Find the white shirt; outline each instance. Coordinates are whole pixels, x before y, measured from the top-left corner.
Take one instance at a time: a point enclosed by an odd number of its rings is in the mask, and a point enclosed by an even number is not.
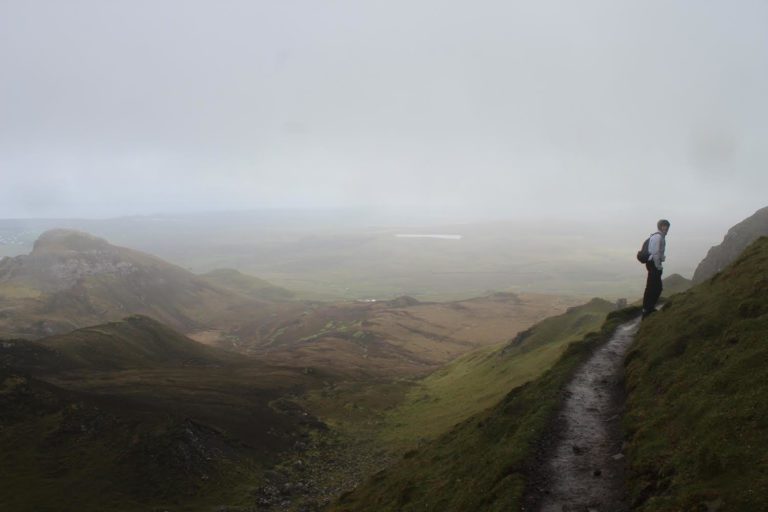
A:
[[[662,262],[665,261],[665,236],[660,232],[656,232],[650,236],[648,248],[650,255],[649,261],[653,261],[657,269],[661,270],[663,267]]]

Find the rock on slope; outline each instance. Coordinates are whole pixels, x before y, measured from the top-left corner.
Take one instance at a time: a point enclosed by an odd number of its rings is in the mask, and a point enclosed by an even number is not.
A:
[[[694,272],[693,280],[694,284],[703,282],[735,260],[744,250],[749,245],[761,236],[768,236],[768,206],[759,210],[753,215],[732,227],[727,233],[722,243],[711,248],[707,255]]]

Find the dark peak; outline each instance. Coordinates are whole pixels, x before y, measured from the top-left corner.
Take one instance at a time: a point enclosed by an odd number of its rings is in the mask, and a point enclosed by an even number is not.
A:
[[[391,307],[408,307],[418,305],[420,302],[416,299],[410,296],[404,295],[391,300],[387,302],[387,305]]]
[[[145,315],[139,314],[133,314],[123,319],[123,322],[134,324],[148,325],[165,327],[165,325],[151,317]]]
[[[173,331],[173,329],[152,317],[140,314],[134,314],[126,317],[121,320],[110,322],[97,327],[102,328],[100,329],[109,328],[115,329],[118,331],[127,328],[146,330],[151,330],[155,331],[159,330],[166,331]],[[173,332],[182,336],[182,334],[175,331]],[[88,330],[90,327],[86,327],[82,330]]]
[[[81,231],[66,229],[55,229],[44,232],[35,242],[32,253],[61,252],[82,252],[107,249],[111,246],[106,240]]]
[[[681,282],[679,283],[683,283],[687,282],[690,283],[691,281],[680,274],[676,273],[668,276],[669,277],[664,278],[664,282],[674,283]]]
[[[218,268],[213,270],[202,275],[213,277],[237,277],[246,276],[241,272],[232,268]]]

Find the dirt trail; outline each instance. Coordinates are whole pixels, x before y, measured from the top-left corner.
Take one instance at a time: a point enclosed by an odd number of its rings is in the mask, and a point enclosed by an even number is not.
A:
[[[639,326],[639,319],[620,325],[606,344],[599,348],[579,370],[567,388],[566,399],[558,419],[558,427],[553,437],[553,446],[548,451],[533,497],[529,497],[528,503],[539,503],[533,508],[541,512],[620,512],[626,510],[624,480],[624,457],[622,453],[622,435],[620,422],[623,403],[622,377],[624,356]]]

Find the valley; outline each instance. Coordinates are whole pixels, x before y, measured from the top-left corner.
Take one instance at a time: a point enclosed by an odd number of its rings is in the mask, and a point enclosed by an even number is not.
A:
[[[2,443],[9,455],[2,474],[9,488],[30,489],[56,466],[64,472],[53,480],[48,493],[7,495],[5,507],[33,503],[41,510],[52,507],[63,489],[95,481],[73,505],[80,510],[99,509],[98,495],[126,496],[125,503],[114,510],[131,510],[153,502],[174,511],[178,507],[204,510],[217,503],[257,503],[283,511],[325,504],[424,439],[424,434],[408,433],[395,425],[424,421],[418,418],[398,419],[399,407],[417,392],[419,380],[462,354],[495,351],[535,323],[582,303],[580,298],[532,293],[500,293],[454,302],[423,302],[406,295],[389,300],[321,302],[295,298],[291,292],[233,269],[222,269],[199,276],[147,254],[113,245],[89,234],[66,229],[43,233],[30,254],[3,260],[0,266],[0,323],[4,339],[0,355],[3,383]],[[487,405],[510,383],[501,381],[491,395],[466,411],[442,421],[432,435],[449,427],[451,422]],[[590,325],[613,306],[606,301],[596,308]],[[70,453],[78,453],[85,464],[70,468]],[[147,463],[153,470],[145,475],[135,472]],[[162,482],[172,477],[177,484],[164,490]],[[57,439],[57,449],[49,451],[50,439]]]
[[[635,305],[618,310],[614,301],[532,292],[494,292],[471,298],[439,302],[403,295],[385,299],[319,301],[229,267],[198,275],[149,254],[122,247],[84,232],[60,229],[42,234],[29,253],[0,261],[0,444],[6,457],[0,467],[0,504],[5,508],[59,510],[59,496],[76,489],[71,510],[139,511],[154,506],[170,511],[320,511],[494,510],[527,506],[532,482],[546,482],[536,462],[547,453],[566,384],[579,366],[612,335],[616,327],[638,316]],[[628,399],[628,495],[638,510],[653,502],[653,489],[675,500],[645,469],[641,416],[634,412],[639,394]],[[705,300],[718,275],[691,290],[691,281],[674,274],[665,280],[667,307],[642,325],[628,359],[630,391],[634,388],[648,333],[694,296]],[[763,303],[754,297],[734,299],[738,318],[761,318]],[[736,268],[762,265],[763,246],[755,244]],[[724,270],[737,278],[719,294],[741,294],[744,271]],[[704,495],[683,489],[679,503],[694,503]],[[718,476],[733,463],[705,454],[716,462]],[[735,500],[725,487],[712,500]],[[741,500],[748,511],[757,501]]]

